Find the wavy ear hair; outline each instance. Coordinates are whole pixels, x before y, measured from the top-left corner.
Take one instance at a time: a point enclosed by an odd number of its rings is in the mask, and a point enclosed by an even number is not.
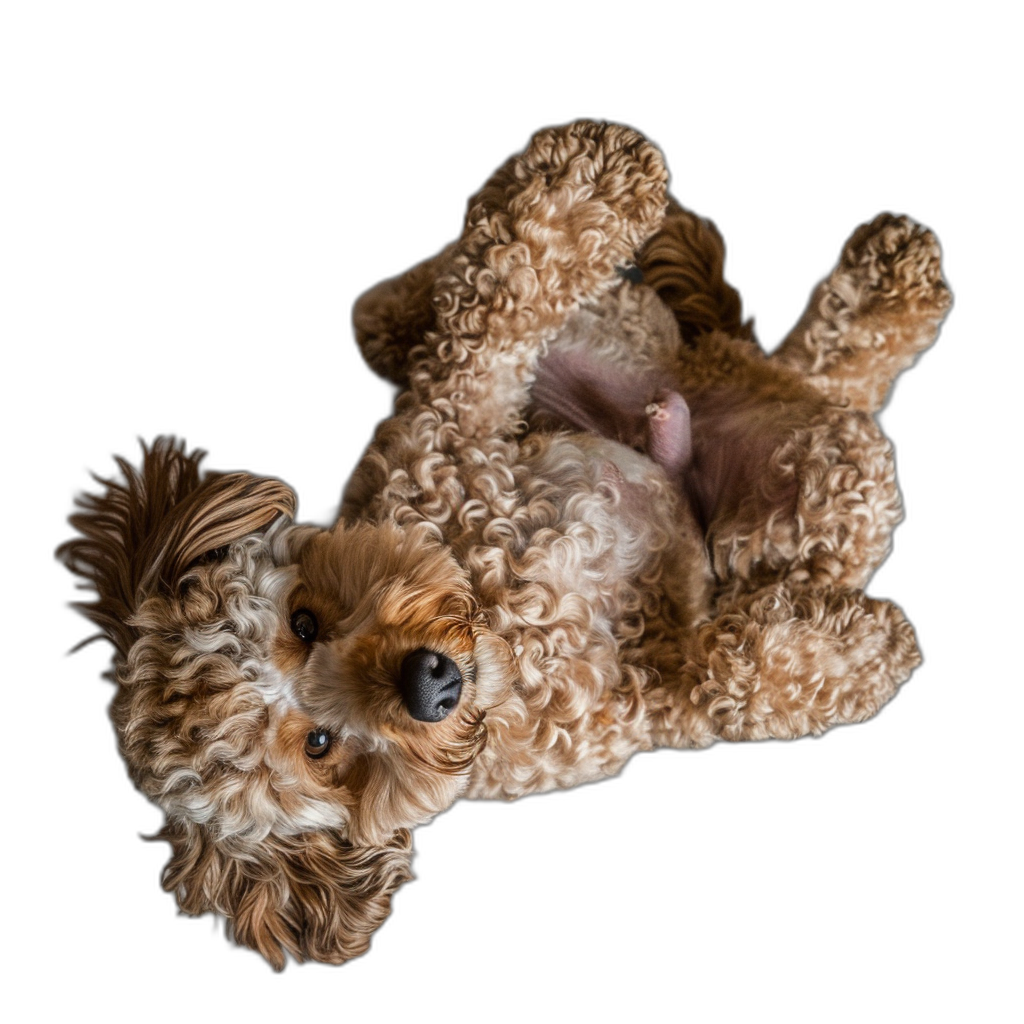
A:
[[[138,635],[128,621],[143,601],[158,592],[172,590],[186,570],[200,558],[233,541],[269,526],[280,515],[293,516],[296,505],[295,493],[283,482],[246,473],[200,473],[199,464],[206,453],[197,450],[187,454],[183,442],[160,436],[149,449],[143,444],[143,465],[138,471],[123,458],[116,457],[124,482],[95,478],[105,491],[100,495],[81,495],[77,501],[79,509],[69,520],[80,536],[62,545],[56,553],[72,572],[80,576],[97,591],[97,601],[75,605],[112,641],[119,657],[124,657]]]
[[[173,855],[162,874],[163,887],[174,893],[183,912],[195,916],[212,910],[226,917],[229,938],[260,953],[277,970],[284,969],[287,952],[298,961],[309,960],[338,964],[367,951],[372,935],[389,914],[391,893],[411,877],[411,833],[401,828],[382,846],[353,846],[328,829],[294,836],[269,836],[256,845],[241,842],[236,850],[232,841],[211,841],[206,827],[187,822],[168,824],[155,838],[170,841]]]
[[[391,893],[410,877],[411,835],[400,829],[384,845],[356,847],[329,828],[293,836],[270,835],[258,842],[239,837],[218,837],[211,827],[175,816],[155,838],[169,841],[173,854],[162,875],[163,888],[174,893],[183,912],[196,915],[212,911],[226,916],[229,936],[261,953],[277,970],[285,967],[286,955],[338,964],[365,951],[374,932],[388,914]],[[113,642],[122,671],[129,671],[128,652],[141,635],[131,622],[140,604],[157,593],[173,594],[181,579],[198,560],[235,540],[269,526],[280,515],[293,515],[296,496],[283,482],[246,473],[200,474],[201,452],[186,453],[183,443],[164,437],[145,447],[140,470],[117,458],[124,481],[98,479],[103,493],[82,496],[70,521],[80,535],[59,548],[57,556],[96,590],[97,600],[78,607]],[[146,767],[168,726],[163,695],[141,686],[121,687],[111,711],[123,739],[129,725],[144,739],[134,746],[121,744],[132,774],[145,793],[159,802],[159,790],[147,785],[133,760],[138,755]]]

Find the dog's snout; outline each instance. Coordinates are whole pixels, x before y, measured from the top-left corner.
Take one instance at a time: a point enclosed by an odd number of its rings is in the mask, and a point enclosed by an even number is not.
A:
[[[443,720],[458,703],[462,686],[462,677],[458,667],[451,659],[440,653],[424,648],[420,648],[407,655],[402,662],[399,677],[399,690],[409,714],[416,720],[427,722],[437,722]]]

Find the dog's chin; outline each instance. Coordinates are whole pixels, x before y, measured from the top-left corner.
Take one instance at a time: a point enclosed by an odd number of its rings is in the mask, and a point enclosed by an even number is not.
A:
[[[358,844],[381,845],[398,829],[411,828],[426,822],[452,805],[465,791],[468,785],[468,773],[453,775],[428,769],[401,753],[396,756],[376,756],[369,762],[360,797],[349,821],[348,830],[352,841]]]

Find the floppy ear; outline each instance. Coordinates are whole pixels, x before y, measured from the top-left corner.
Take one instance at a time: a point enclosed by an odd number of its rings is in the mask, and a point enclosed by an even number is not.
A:
[[[124,657],[137,636],[128,621],[145,598],[174,587],[188,568],[199,559],[235,540],[269,526],[279,515],[293,516],[296,503],[294,492],[282,482],[245,473],[201,474],[198,466],[205,453],[198,450],[186,455],[184,443],[162,436],[149,449],[143,444],[143,461],[140,471],[118,456],[117,460],[124,481],[97,479],[105,491],[77,498],[78,511],[68,520],[81,535],[58,548],[57,554],[71,571],[84,578],[97,592],[97,601],[76,605],[113,642],[119,655]]]
[[[399,829],[385,846],[353,847],[333,831],[320,831],[289,837],[269,836],[258,842],[233,839],[212,840],[204,826],[185,821],[166,825],[156,838],[170,841],[173,854],[162,875],[163,888],[174,893],[183,912],[194,916],[213,911],[225,916],[230,938],[259,952],[277,971],[285,967],[287,953],[300,962],[307,959],[337,964],[366,952],[372,934],[389,914],[391,893],[411,877],[411,834]]]

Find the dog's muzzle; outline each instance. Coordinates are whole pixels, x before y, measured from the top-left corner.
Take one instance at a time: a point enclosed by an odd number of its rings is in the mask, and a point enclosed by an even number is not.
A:
[[[416,720],[426,722],[437,722],[443,720],[459,702],[462,686],[462,677],[457,665],[443,654],[421,647],[406,656],[401,665],[398,686],[404,703],[410,715]]]

